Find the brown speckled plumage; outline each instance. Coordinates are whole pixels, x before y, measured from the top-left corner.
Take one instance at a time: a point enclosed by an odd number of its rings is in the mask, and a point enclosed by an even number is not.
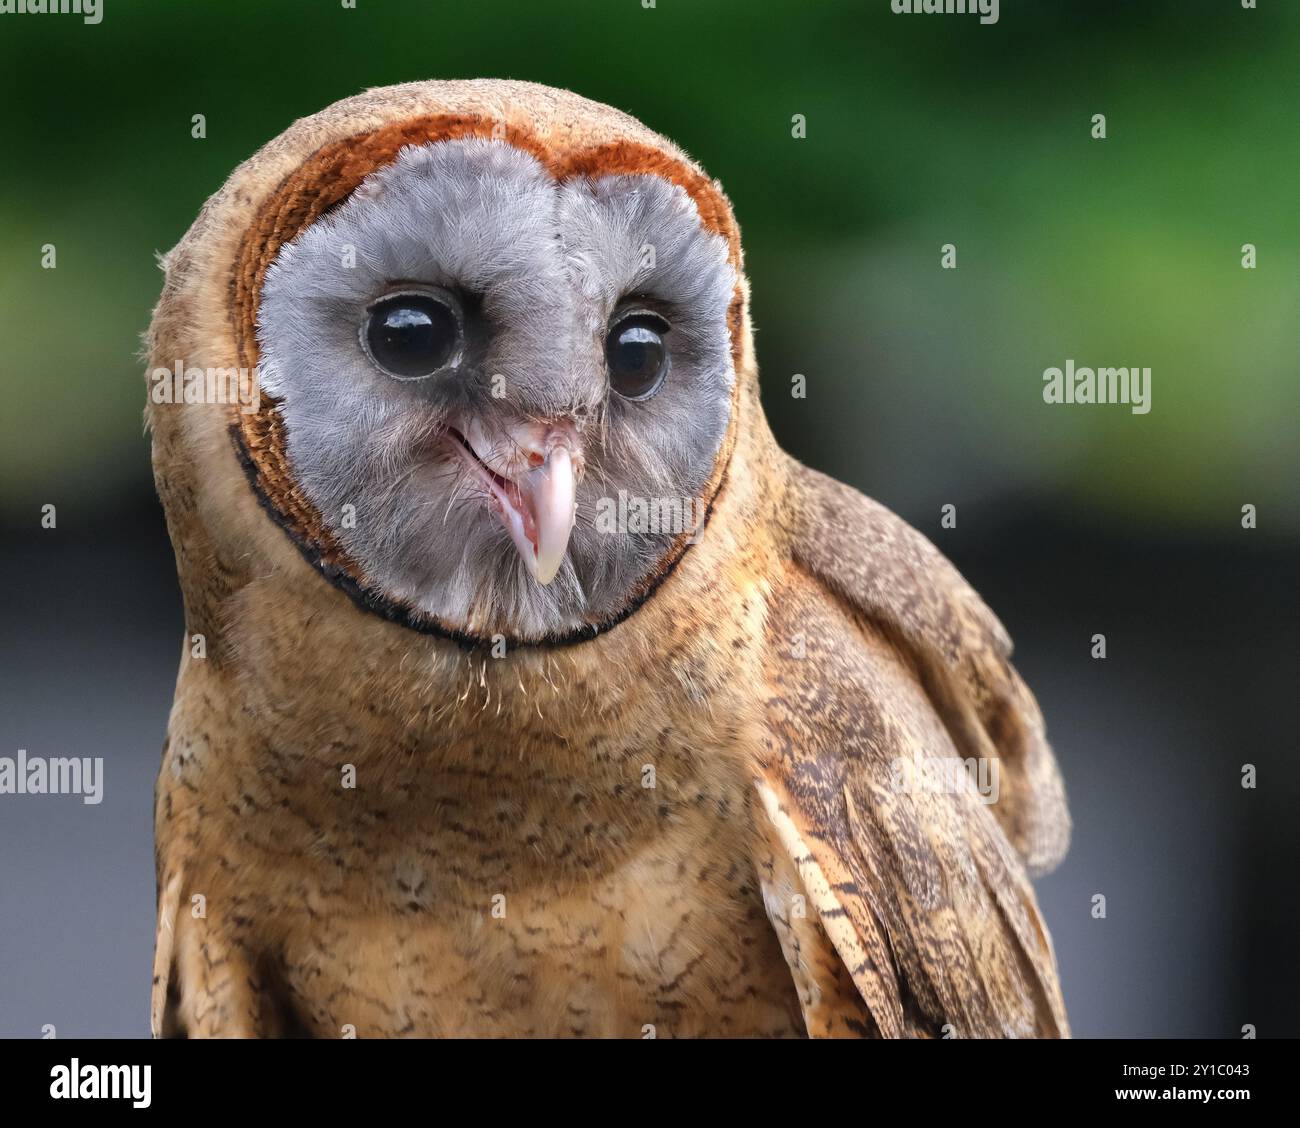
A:
[[[736,316],[737,393],[707,530],[633,615],[587,642],[518,648],[500,659],[368,613],[314,569],[252,489],[231,438],[231,410],[221,405],[152,405],[154,463],[184,589],[187,635],[205,635],[206,658],[184,651],[157,794],[159,913],[153,1019],[156,1034],[367,1036],[430,1035],[628,1036],[753,1035],[942,1036],[1058,1035],[1067,1031],[1050,945],[1027,879],[1062,856],[1069,830],[1063,794],[1035,703],[1008,662],[1009,642],[993,616],[929,543],[875,503],[796,464],[776,447],[761,412],[743,276]],[[235,172],[166,261],[167,283],[150,331],[151,366],[240,364],[243,250],[267,203],[316,153],[409,121],[450,116],[494,124],[581,168],[581,153],[655,149],[708,182],[684,154],[625,115],[562,92],[515,82],[421,83],[370,92],[297,123]],[[889,776],[898,758],[999,757],[1002,796],[987,807],[973,793],[897,793]],[[735,232],[729,211],[712,219]]]

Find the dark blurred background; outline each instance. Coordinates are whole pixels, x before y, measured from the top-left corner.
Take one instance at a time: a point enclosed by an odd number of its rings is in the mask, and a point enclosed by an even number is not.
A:
[[[679,142],[726,185],[744,232],[766,406],[780,441],[797,456],[884,501],[936,541],[992,604],[1017,640],[1018,665],[1041,700],[1065,775],[1075,822],[1074,848],[1059,872],[1038,883],[1077,1035],[1271,1036],[1298,1033],[1296,863],[1300,856],[1295,720],[1300,532],[1296,312],[1300,299],[1300,4],[1227,0],[1003,0],[997,25],[966,16],[895,16],[887,0],[657,0],[515,0],[220,3],[104,0],[102,24],[87,27],[77,16],[0,15],[0,264],[0,755],[105,757],[105,800],[0,796],[0,1035],[146,1034],[154,913],[151,794],[179,656],[182,624],[169,544],[150,480],[138,342],[161,283],[153,255],[172,246],[233,167],[298,117],[367,87],[426,77],[515,76],[566,87],[626,110]],[[1043,404],[1041,373],[1066,362],[1153,368],[1152,411]],[[942,244],[958,246],[958,270],[939,269]],[[1258,270],[1241,269],[1241,245],[1259,246]],[[1108,139],[1090,138],[1093,114],[1107,115]],[[58,505],[57,529],[39,528],[45,503]],[[1258,506],[1259,528],[1242,529],[1241,506]],[[1242,764],[1257,765],[1258,788],[1240,787]],[[44,243],[57,245],[57,270],[40,268]],[[790,398],[792,374],[807,376],[807,399]],[[807,139],[791,138],[791,115],[806,114]],[[194,113],[207,115],[207,139],[190,137]],[[957,505],[957,528],[940,527],[942,505]],[[1089,657],[1096,633],[1107,635],[1108,657]],[[1095,893],[1107,897],[1106,919],[1090,915]]]

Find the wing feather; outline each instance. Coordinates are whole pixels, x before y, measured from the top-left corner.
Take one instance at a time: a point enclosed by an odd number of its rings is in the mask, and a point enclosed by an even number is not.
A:
[[[1036,701],[1010,663],[1012,644],[1003,625],[934,545],[883,506],[839,482],[792,462],[794,483],[788,543],[793,561],[816,581],[891,638],[916,664],[918,676],[963,757],[999,757],[1003,788],[995,813],[1033,876],[1052,870],[1066,854],[1071,827],[1063,787]]]
[[[765,751],[758,786],[764,833],[787,853],[824,934],[838,953],[878,1032],[885,1036],[1065,1036],[1068,1031],[1053,955],[1027,876],[1057,863],[1069,839],[1063,790],[1036,703],[1009,663],[1011,644],[998,621],[935,548],[884,508],[822,475],[796,466],[789,529],[789,566],[769,611],[770,665]],[[992,803],[959,771],[952,787],[928,788],[918,773],[935,758],[996,760],[998,793]],[[795,657],[789,641],[797,636],[802,644]]]

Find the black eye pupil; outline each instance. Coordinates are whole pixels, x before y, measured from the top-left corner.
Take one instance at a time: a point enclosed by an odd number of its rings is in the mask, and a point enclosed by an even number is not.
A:
[[[386,298],[371,308],[365,329],[366,342],[371,356],[379,366],[391,375],[405,379],[425,377],[445,367],[455,358],[460,340],[460,324],[453,310],[443,301],[429,295],[405,294]]]
[[[606,347],[611,386],[619,394],[630,399],[645,399],[657,391],[665,376],[667,365],[667,353],[663,338],[668,329],[667,323],[652,315],[638,315],[619,322],[609,332]]]

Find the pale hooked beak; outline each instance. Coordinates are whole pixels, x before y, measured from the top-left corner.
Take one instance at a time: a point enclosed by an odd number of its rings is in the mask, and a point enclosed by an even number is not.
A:
[[[475,419],[468,421],[462,430],[450,429],[459,453],[489,489],[490,505],[510,535],[531,576],[545,586],[555,577],[563,562],[576,516],[576,484],[582,468],[581,448],[571,427],[561,424],[520,423],[507,427],[503,433],[488,434]]]

